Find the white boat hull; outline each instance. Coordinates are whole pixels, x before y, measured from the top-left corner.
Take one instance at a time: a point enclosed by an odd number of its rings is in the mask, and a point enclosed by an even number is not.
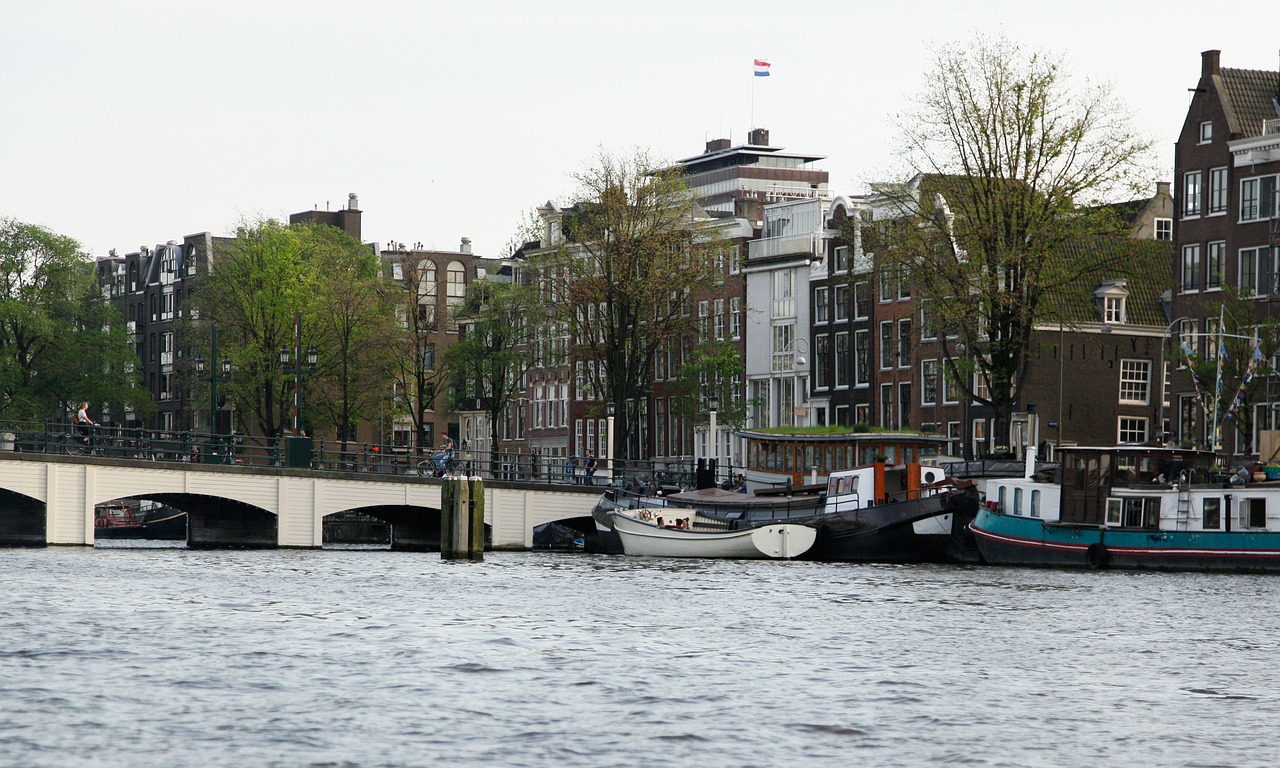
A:
[[[652,557],[723,558],[758,559],[767,558],[793,558],[803,554],[815,543],[817,530],[808,526],[792,524],[773,524],[745,530],[717,532],[665,528],[618,513],[611,513],[610,516],[627,555]]]

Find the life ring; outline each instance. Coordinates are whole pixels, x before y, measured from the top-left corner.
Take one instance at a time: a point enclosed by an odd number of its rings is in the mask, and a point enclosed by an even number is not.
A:
[[[1104,544],[1100,543],[1096,543],[1089,546],[1086,553],[1087,563],[1090,569],[1097,570],[1108,568],[1110,558],[1107,550]]]

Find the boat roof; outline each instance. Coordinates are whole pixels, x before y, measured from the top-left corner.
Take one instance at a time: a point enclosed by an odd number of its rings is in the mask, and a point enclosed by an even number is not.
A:
[[[700,504],[744,508],[775,508],[791,506],[812,506],[817,503],[820,497],[810,494],[795,496],[780,496],[776,495],[760,496],[717,488],[705,488],[670,495],[665,498],[674,501],[687,504]]]

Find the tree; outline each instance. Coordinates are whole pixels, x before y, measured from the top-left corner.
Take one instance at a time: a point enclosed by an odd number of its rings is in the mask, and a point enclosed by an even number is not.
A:
[[[453,382],[451,409],[460,409],[463,400],[478,401],[478,407],[486,413],[490,430],[490,466],[498,466],[499,426],[510,403],[521,391],[524,377],[537,360],[530,340],[530,330],[541,326],[545,320],[546,308],[534,287],[518,282],[498,282],[486,279],[471,282],[459,319],[465,331],[458,341],[448,347],[442,356]]]
[[[447,381],[449,372],[443,357],[437,354],[434,340],[439,332],[441,318],[437,316],[437,293],[440,284],[435,263],[427,255],[411,251],[401,256],[400,268],[402,276],[392,290],[392,309],[394,313],[395,325],[387,345],[393,383],[404,399],[404,404],[414,426],[415,444],[419,451],[430,448],[425,429],[427,411],[433,408],[437,395]]]
[[[1181,338],[1181,348],[1175,353],[1187,366],[1197,401],[1208,425],[1207,447],[1215,448],[1225,441],[1225,434],[1215,439],[1214,434],[1220,425],[1223,432],[1235,431],[1238,454],[1254,451],[1254,405],[1268,399],[1268,378],[1275,373],[1273,363],[1280,352],[1280,322],[1272,318],[1257,319],[1255,301],[1236,288],[1227,286],[1217,298],[1206,303],[1205,316],[1213,318],[1210,332],[1196,337],[1188,336]]]
[[[559,224],[559,232],[529,259],[556,321],[566,324],[572,343],[571,358],[579,363],[577,375],[585,376],[590,389],[617,406],[620,417],[615,435],[614,455],[622,455],[636,424],[637,403],[648,397],[655,354],[694,335],[698,325],[689,308],[690,293],[710,282],[715,266],[713,256],[723,243],[716,229],[695,204],[678,167],[660,165],[643,149],[622,157],[602,152],[592,164],[576,175],[578,203],[565,210],[543,210],[543,216]]]
[[[928,302],[935,321],[953,331],[966,352],[958,360],[953,345],[944,345],[945,366],[968,396],[995,409],[997,435],[1005,434],[1033,355],[1032,335],[1037,322],[1051,320],[1052,306],[1046,299],[1057,289],[1105,268],[1114,250],[1072,247],[1096,238],[1121,235],[1124,227],[1112,209],[1099,203],[1138,189],[1151,142],[1135,134],[1125,111],[1102,85],[1073,89],[1060,58],[1026,50],[1002,37],[979,37],[941,50],[913,109],[897,119],[905,158],[916,175],[909,183],[874,186],[879,222],[864,231],[883,273],[904,270],[914,296]],[[986,382],[989,395],[978,397],[971,372]]]
[[[714,394],[718,399],[717,419],[719,424],[732,429],[738,429],[745,425],[748,403],[743,399],[738,383],[745,378],[745,364],[737,347],[731,343],[712,339],[704,341],[693,350],[689,360],[679,367],[674,390],[679,397],[673,407],[674,415],[700,425],[709,421],[707,407],[708,397]]]
[[[311,297],[315,340],[319,350],[313,412],[323,413],[327,424],[335,429],[344,451],[359,421],[378,411],[392,378],[393,362],[387,353],[387,340],[394,332],[394,288],[382,278],[380,259],[372,250],[332,225],[296,225],[306,241],[314,288]]]
[[[0,413],[15,419],[61,418],[72,405],[84,400],[107,408],[99,420],[115,418],[127,408],[147,409],[151,401],[139,384],[134,354],[119,309],[108,302],[96,280],[92,263],[77,241],[39,226],[0,218]]]

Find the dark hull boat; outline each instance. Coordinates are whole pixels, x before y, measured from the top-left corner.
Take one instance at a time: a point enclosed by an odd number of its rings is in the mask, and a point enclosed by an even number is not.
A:
[[[132,539],[185,540],[187,536],[187,513],[165,505],[147,505],[134,502],[115,502],[101,505],[95,509],[95,528],[94,535],[96,539]]]

